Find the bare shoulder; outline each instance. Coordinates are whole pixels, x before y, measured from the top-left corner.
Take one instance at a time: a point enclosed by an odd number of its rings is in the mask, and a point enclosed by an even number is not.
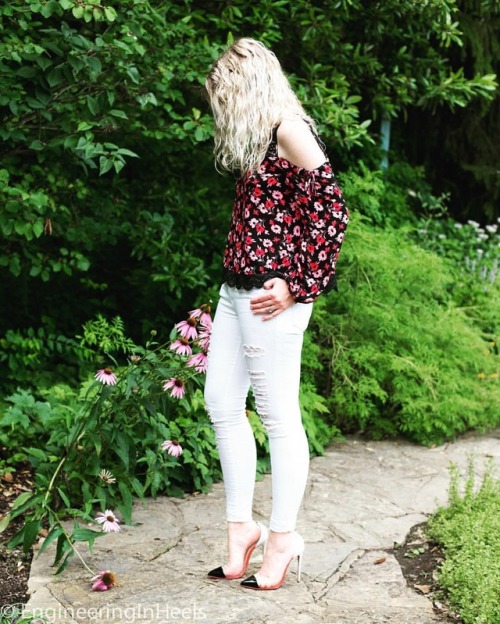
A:
[[[316,168],[325,162],[325,155],[319,146],[307,122],[299,117],[290,117],[283,120],[280,125],[277,132],[278,146],[278,152],[279,156],[286,159],[297,166],[311,170]]]

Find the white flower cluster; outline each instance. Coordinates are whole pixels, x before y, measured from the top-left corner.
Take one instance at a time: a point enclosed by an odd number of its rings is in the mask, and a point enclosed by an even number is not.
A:
[[[499,230],[500,218],[498,218],[496,223],[487,225],[483,228],[479,223],[473,220],[468,220],[467,224],[472,231],[471,233],[474,238],[471,242],[475,247],[465,259],[465,266],[471,272],[476,274],[481,280],[486,281],[492,284],[496,281],[499,272],[500,250],[500,232]],[[465,227],[461,224],[455,224],[455,227]]]

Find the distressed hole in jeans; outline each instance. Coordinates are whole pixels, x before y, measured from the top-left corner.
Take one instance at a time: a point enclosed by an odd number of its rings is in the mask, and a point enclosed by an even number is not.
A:
[[[215,425],[215,421],[213,417],[211,412],[207,406],[205,404],[205,410],[212,425]]]
[[[249,345],[243,345],[245,356],[253,358],[254,357],[258,357],[262,356],[265,352],[264,348],[262,347],[255,346]]]
[[[249,371],[257,412],[264,423],[269,417],[269,408],[268,395],[266,381],[266,374],[262,371]]]

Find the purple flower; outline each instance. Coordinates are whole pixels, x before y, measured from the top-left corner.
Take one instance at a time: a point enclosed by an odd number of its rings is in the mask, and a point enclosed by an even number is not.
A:
[[[167,440],[162,443],[161,448],[162,450],[166,450],[169,455],[176,457],[180,456],[183,452],[183,449],[179,442],[175,440]]]
[[[106,591],[115,585],[116,579],[115,575],[109,570],[105,570],[100,572],[90,580],[93,581],[92,588],[93,591]]]
[[[203,304],[198,308],[189,312],[191,318],[199,319],[199,320],[202,325],[204,325],[211,322],[211,308],[209,304]]]
[[[196,328],[199,322],[194,318],[190,316],[187,320],[177,323],[176,327],[178,331],[182,337],[188,340],[192,340],[197,338],[198,334]]]
[[[104,513],[100,512],[97,513],[96,522],[102,524],[103,532],[119,532],[120,528],[118,524],[119,521],[111,510],[106,510]]]
[[[182,399],[184,395],[185,391],[185,386],[184,382],[180,379],[176,378],[172,378],[166,381],[163,386],[163,390],[166,391],[169,389],[171,389],[170,395],[175,398]]]
[[[105,385],[115,385],[117,382],[117,377],[113,372],[111,368],[107,367],[106,368],[98,370],[95,375],[95,379],[99,381]]]
[[[180,355],[186,355],[188,356],[192,354],[192,349],[189,342],[186,338],[181,337],[171,343],[170,349],[174,351]]]
[[[206,353],[208,352],[210,343],[210,339],[211,331],[202,329],[199,334],[198,343],[201,349]]]
[[[207,368],[207,357],[206,353],[198,353],[188,360],[187,365],[191,367],[194,367],[197,372],[201,373],[205,373]]]

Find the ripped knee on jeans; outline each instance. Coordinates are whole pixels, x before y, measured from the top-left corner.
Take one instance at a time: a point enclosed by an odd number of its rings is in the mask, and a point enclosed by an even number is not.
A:
[[[257,411],[264,424],[267,425],[269,421],[269,403],[268,390],[266,382],[266,374],[262,371],[250,371],[250,378]]]
[[[262,356],[265,352],[264,348],[259,346],[248,345],[244,344],[243,347],[245,356],[252,358],[256,358]]]

